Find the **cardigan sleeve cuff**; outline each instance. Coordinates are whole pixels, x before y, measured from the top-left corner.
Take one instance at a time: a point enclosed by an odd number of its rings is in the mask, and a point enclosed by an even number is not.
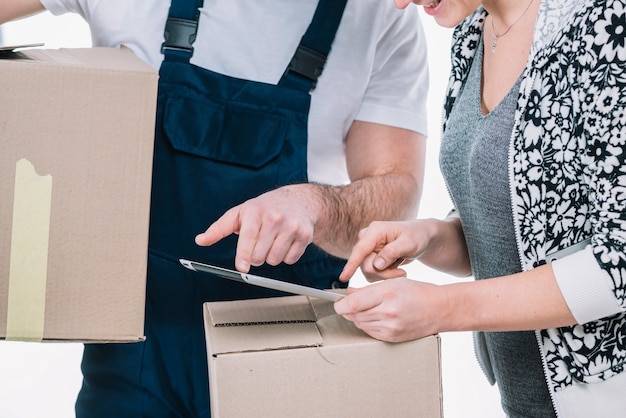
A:
[[[581,324],[623,312],[616,298],[609,274],[601,269],[592,251],[592,247],[589,245],[582,250],[553,261],[552,265],[553,271],[562,294],[572,314],[578,323]]]

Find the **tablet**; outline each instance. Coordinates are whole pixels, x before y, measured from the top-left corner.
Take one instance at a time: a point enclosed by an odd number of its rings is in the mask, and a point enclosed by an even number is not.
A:
[[[179,259],[180,263],[185,267],[193,271],[208,273],[224,278],[284,292],[323,299],[335,302],[344,297],[344,295],[337,293],[282,281],[265,277],[240,272],[184,259]]]

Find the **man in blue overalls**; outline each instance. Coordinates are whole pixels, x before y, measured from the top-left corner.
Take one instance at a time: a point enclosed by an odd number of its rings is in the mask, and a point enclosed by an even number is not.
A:
[[[369,33],[382,45],[391,34],[401,38],[419,21],[405,22],[405,16],[376,0],[359,0],[346,5],[346,0],[311,0],[298,5],[282,3],[299,15],[313,9],[307,29],[295,43],[289,59],[276,84],[230,76],[192,64],[204,22],[212,28],[220,25],[199,12],[208,8],[255,8],[259,4],[218,3],[202,6],[202,0],[172,0],[165,26],[160,75],[155,145],[146,314],[146,342],[134,344],[86,345],[82,364],[84,383],[75,408],[79,417],[209,417],[207,366],[201,307],[204,301],[243,299],[276,295],[271,291],[187,272],[177,261],[182,257],[246,271],[252,266],[255,273],[319,288],[334,287],[343,263],[339,257],[347,256],[359,230],[375,219],[414,218],[420,189],[423,151],[419,125],[405,125],[394,120],[420,118],[419,112],[380,117],[386,110],[377,103],[363,103],[348,111],[326,99],[334,113],[343,112],[341,139],[345,137],[345,158],[352,183],[340,186],[308,183],[310,170],[321,159],[311,160],[310,131],[321,127],[310,125],[312,96],[326,90],[328,96],[340,103],[346,95],[386,97],[395,83],[374,83],[372,74],[383,71],[388,62],[404,60],[417,53],[415,39],[406,40],[414,46],[403,51],[397,46],[379,51],[372,40],[360,41]],[[143,33],[151,31],[140,24],[153,9],[162,11],[162,2],[142,0],[118,2],[90,0],[41,0],[51,12],[79,11],[91,24],[95,39],[111,47],[102,39],[120,40],[156,66],[152,44],[142,44]],[[0,11],[0,20],[42,9],[37,0],[10,0],[7,15]],[[331,47],[347,56],[336,58],[336,63],[355,55],[353,67],[343,71],[326,60]],[[136,19],[113,17],[120,7],[132,9]],[[343,157],[343,151],[320,150],[323,158]],[[366,79],[361,91],[347,86],[355,79]],[[398,83],[398,90],[415,90],[417,82]],[[393,103],[411,95],[403,92],[393,94]],[[398,76],[402,67],[400,63],[387,77]],[[334,36],[342,22],[341,41]],[[206,233],[193,238],[217,219]],[[370,123],[382,119],[390,125]],[[353,121],[358,111],[363,121]],[[336,75],[335,85],[327,73]],[[139,29],[127,28],[133,22]]]

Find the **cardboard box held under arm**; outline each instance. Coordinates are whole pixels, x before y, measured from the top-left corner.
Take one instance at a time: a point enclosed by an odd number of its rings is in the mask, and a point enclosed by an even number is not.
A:
[[[0,59],[0,339],[29,341],[81,341],[85,342],[138,341],[143,339],[148,230],[157,73],[125,48],[90,48],[53,50],[1,51]]]
[[[218,418],[245,417],[301,417],[305,418],[360,417],[429,418],[442,416],[442,393],[440,363],[440,340],[438,335],[404,343],[393,344],[372,339],[342,317],[334,313],[332,303],[304,296],[287,297],[228,302],[211,302],[204,305],[205,326],[207,342],[212,417]]]

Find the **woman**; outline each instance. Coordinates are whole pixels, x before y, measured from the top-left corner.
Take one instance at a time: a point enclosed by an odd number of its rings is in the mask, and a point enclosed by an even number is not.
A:
[[[373,337],[390,341],[403,341],[445,331],[474,330],[479,361],[492,384],[497,381],[504,411],[511,417],[558,417],[623,416],[626,407],[624,362],[626,358],[626,142],[626,7],[623,1],[565,0],[484,0],[479,8],[476,1],[436,0],[424,7],[442,26],[457,26],[453,35],[452,72],[445,102],[440,164],[456,209],[444,220],[424,219],[401,223],[374,223],[363,231],[340,278],[347,281],[359,265],[368,279],[390,279],[355,291],[334,306],[336,310]],[[417,259],[432,267],[456,275],[472,275],[478,280],[440,286],[407,279],[397,265],[404,259]],[[407,7],[409,0],[396,0],[397,7]]]

